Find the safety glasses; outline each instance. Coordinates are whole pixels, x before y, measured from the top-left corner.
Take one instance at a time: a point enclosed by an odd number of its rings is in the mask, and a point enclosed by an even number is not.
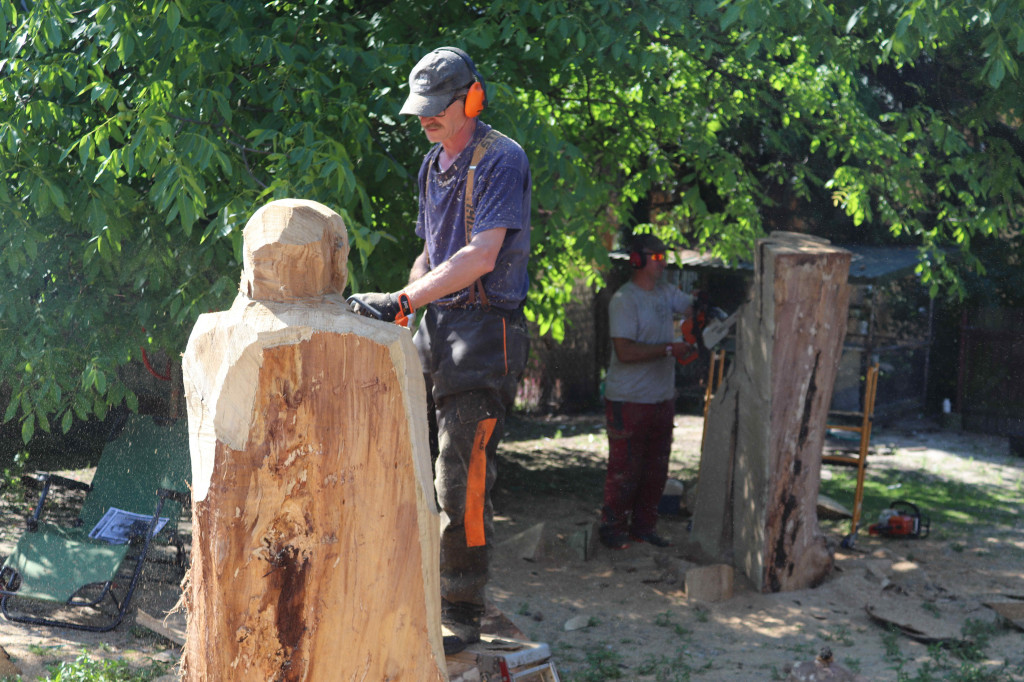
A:
[[[461,96],[457,96],[453,98],[451,102],[438,114],[434,117],[443,117],[447,114],[447,109],[451,107],[454,104],[459,101],[465,101],[465,95]]]

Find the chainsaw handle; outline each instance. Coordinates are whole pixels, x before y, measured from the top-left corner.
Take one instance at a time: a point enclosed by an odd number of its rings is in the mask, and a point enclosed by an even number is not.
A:
[[[917,517],[921,517],[920,509],[913,503],[906,500],[894,500],[889,504],[889,508],[898,512],[902,511],[906,511]],[[907,507],[901,511],[900,505]]]

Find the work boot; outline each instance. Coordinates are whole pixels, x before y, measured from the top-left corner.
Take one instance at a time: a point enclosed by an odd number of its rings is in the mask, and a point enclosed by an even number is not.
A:
[[[461,652],[469,645],[480,641],[480,636],[479,627],[475,628],[471,626],[454,624],[442,623],[443,644],[444,652],[446,656],[455,654]]]
[[[470,604],[449,602],[442,598],[441,603],[441,615],[444,651],[446,655],[451,655],[462,651],[469,645],[480,641],[481,619],[483,608]]]
[[[630,545],[628,537],[625,532],[619,532],[609,526],[603,525],[599,527],[598,533],[601,544],[610,549],[617,550],[622,550],[627,549]]]

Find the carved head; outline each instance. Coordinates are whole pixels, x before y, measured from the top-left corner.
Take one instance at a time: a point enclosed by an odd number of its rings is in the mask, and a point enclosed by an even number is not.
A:
[[[285,199],[272,202],[262,207],[251,217],[243,231],[243,268],[239,290],[253,300],[289,301],[343,292],[347,282],[347,263],[349,248],[346,226],[338,213],[317,202],[297,199]]]

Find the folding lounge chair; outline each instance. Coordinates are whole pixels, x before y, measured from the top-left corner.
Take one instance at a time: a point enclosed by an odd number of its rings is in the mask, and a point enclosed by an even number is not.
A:
[[[28,528],[0,570],[0,610],[8,620],[100,632],[113,629],[124,619],[153,541],[168,541],[176,546],[178,562],[183,564],[183,544],[177,536],[177,522],[189,500],[187,483],[191,476],[186,419],[179,419],[171,426],[160,426],[148,417],[130,415],[123,431],[105,446],[91,485],[48,474],[37,475],[43,487],[34,514],[28,520]],[[63,527],[40,520],[47,494],[54,484],[88,491],[74,527]],[[96,616],[81,620],[64,620],[56,616],[43,617],[26,612],[24,600],[58,603],[70,607],[87,607],[106,621],[93,626]],[[117,544],[91,537],[103,530],[105,536],[127,536],[131,540]],[[121,516],[119,524],[111,522],[118,509],[141,517]],[[132,573],[124,578],[119,572],[123,562]],[[108,599],[117,613],[111,617]],[[130,549],[136,553],[127,563]],[[160,520],[167,519],[160,530]]]

